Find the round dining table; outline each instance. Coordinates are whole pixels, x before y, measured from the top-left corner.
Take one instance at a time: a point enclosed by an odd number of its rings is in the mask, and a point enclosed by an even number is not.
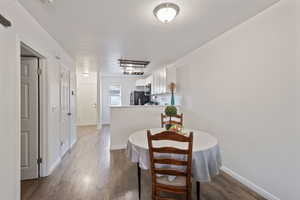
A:
[[[210,182],[212,177],[218,175],[222,164],[222,162],[219,144],[217,139],[213,136],[205,131],[188,129],[184,129],[182,132],[185,134],[194,133],[193,143],[192,164],[192,177],[197,183],[202,182]],[[127,144],[127,155],[131,162],[137,163],[138,168],[139,188],[140,192],[140,169],[149,170],[151,165],[150,160],[148,144],[147,137],[147,130],[150,130],[151,134],[159,133],[166,130],[163,128],[151,128],[137,131],[130,135]],[[161,146],[169,146],[183,149],[187,149],[186,143],[177,142],[173,141],[161,141],[156,145]]]

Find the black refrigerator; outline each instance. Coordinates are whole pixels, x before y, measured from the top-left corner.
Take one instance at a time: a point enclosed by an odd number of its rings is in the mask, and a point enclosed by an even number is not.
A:
[[[130,98],[130,104],[133,105],[143,105],[149,102],[150,100],[150,96],[146,95],[144,91],[133,91],[132,93],[131,91]]]

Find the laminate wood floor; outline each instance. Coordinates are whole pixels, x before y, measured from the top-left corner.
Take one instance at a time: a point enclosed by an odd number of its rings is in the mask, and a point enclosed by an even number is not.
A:
[[[137,179],[137,173],[136,164],[130,162],[127,158],[124,150],[112,151],[110,153],[109,146],[110,145],[109,136],[110,130],[108,126],[104,126],[102,131],[98,132],[95,127],[89,126],[84,127],[78,127],[78,142],[70,152],[66,154],[61,163],[54,171],[51,176],[38,180],[24,181],[21,185],[22,200],[138,200]],[[201,200],[266,200],[236,181],[223,172],[213,179],[212,183],[206,184],[201,184]],[[142,171],[142,200],[151,200],[151,178],[148,171]],[[193,186],[193,199],[196,199],[195,184]]]

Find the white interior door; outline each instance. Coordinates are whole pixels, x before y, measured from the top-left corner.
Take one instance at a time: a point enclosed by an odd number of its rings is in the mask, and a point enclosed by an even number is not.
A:
[[[70,115],[71,117],[70,108],[70,72],[67,68],[63,67],[61,67],[61,71],[60,90],[60,97],[61,123],[60,140],[61,156],[62,156],[66,153],[70,146],[71,141],[71,128]]]
[[[95,77],[89,77],[84,79],[89,79],[87,78],[93,79],[93,81],[81,80],[84,78],[80,78],[78,82],[78,91],[77,89],[78,94],[77,99],[78,97],[78,106],[77,125],[83,126],[86,125],[96,125],[97,123],[97,79],[96,74],[95,72]]]
[[[38,76],[37,72],[38,68],[38,58],[22,58],[21,61],[21,178],[22,180],[38,178],[38,166],[37,162],[38,156]]]

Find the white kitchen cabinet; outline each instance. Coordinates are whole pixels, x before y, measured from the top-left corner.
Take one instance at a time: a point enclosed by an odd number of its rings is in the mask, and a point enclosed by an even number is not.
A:
[[[172,82],[175,83],[176,83],[176,68],[174,67],[164,67],[164,68],[154,71],[151,77],[152,90],[152,94],[163,94],[168,93],[170,92],[169,87],[169,86]]]
[[[152,88],[151,93],[154,94],[158,94],[157,87],[157,73],[155,72],[153,72],[152,77],[152,86],[151,90]]]
[[[159,94],[160,92],[160,79],[159,81],[160,77],[160,73],[159,71],[155,71],[153,74],[153,81],[152,90],[152,94]]]
[[[136,82],[136,86],[138,87],[147,85],[146,84],[146,79],[137,79]]]
[[[166,68],[162,68],[162,69],[155,71],[152,75],[152,94],[162,94],[167,93],[168,89],[167,82],[167,72]]]
[[[137,79],[136,81],[136,85],[137,87],[142,86],[146,86],[150,84],[152,85],[153,83],[153,75],[151,75],[145,78]]]
[[[163,68],[160,72],[160,78],[161,76],[160,81],[161,81],[160,84],[160,92],[161,94],[166,93],[168,89],[167,80],[166,68]]]

